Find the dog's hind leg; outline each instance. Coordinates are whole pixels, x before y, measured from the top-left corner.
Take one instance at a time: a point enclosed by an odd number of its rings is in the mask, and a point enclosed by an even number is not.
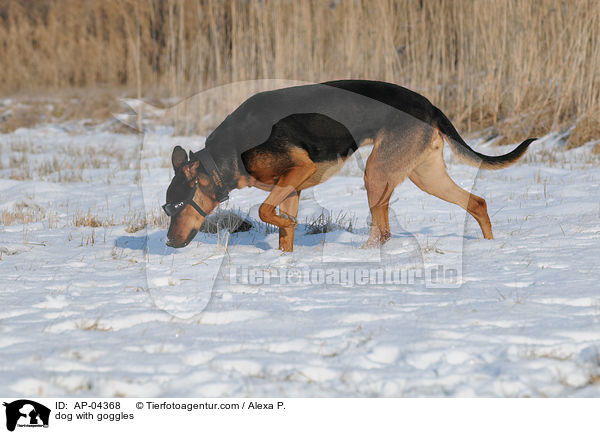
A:
[[[279,204],[280,217],[286,217],[292,221],[296,220],[298,211],[300,192],[295,191]],[[285,227],[279,227],[279,249],[284,251],[293,252],[293,246],[295,229],[295,225]]]
[[[440,146],[428,155],[426,159],[409,174],[409,178],[422,190],[446,201],[459,205],[473,216],[479,224],[485,239],[493,239],[491,223],[487,211],[487,206],[485,200],[463,189],[454,183],[447,173],[445,163],[443,159],[442,146]]]
[[[379,245],[385,243],[391,236],[389,224],[389,201],[394,189],[396,185],[390,184],[388,180],[374,175],[368,176],[365,170],[365,184],[372,218],[371,223],[371,229],[369,238],[364,247],[370,247]]]
[[[389,221],[389,202],[396,186],[403,182],[409,172],[422,161],[422,156],[427,147],[432,135],[433,129],[412,128],[398,121],[398,125],[382,130],[376,137],[373,150],[368,158],[365,169],[364,179],[372,218],[369,238],[364,247],[376,246],[385,243],[391,236]]]

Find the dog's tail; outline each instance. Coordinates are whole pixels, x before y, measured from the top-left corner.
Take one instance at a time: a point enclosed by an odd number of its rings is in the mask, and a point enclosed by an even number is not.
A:
[[[496,156],[488,156],[475,151],[464,141],[450,121],[441,110],[435,108],[435,121],[436,125],[442,134],[447,138],[451,148],[456,155],[463,161],[473,166],[479,167],[483,169],[495,170],[507,167],[518,161],[525,153],[531,142],[537,138],[530,138],[524,141],[513,150],[507,154]]]

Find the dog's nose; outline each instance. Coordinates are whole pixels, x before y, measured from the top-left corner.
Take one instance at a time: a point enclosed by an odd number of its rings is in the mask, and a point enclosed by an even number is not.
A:
[[[166,242],[165,242],[168,247],[176,248],[177,249],[187,246],[188,242],[180,243],[175,242],[167,238]]]

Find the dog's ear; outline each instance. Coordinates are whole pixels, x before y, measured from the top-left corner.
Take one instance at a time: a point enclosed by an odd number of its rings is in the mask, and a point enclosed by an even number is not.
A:
[[[197,179],[199,184],[202,186],[208,186],[211,182],[209,178],[200,168],[200,161],[195,161],[190,164],[184,167],[183,172],[187,179],[190,180]]]
[[[184,149],[179,146],[176,146],[173,151],[172,154],[172,164],[175,171],[176,171],[184,164],[188,161],[188,158],[186,153]]]
[[[192,180],[196,178],[197,178],[198,174],[199,164],[201,164],[197,161],[188,165],[183,168],[183,173],[186,177],[188,180]]]

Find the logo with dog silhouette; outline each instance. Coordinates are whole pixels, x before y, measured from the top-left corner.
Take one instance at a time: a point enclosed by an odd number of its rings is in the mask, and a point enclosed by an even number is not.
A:
[[[47,428],[49,423],[50,409],[34,401],[28,400],[17,400],[10,403],[2,403],[6,408],[6,427],[10,432],[14,431],[16,427],[42,427]]]

